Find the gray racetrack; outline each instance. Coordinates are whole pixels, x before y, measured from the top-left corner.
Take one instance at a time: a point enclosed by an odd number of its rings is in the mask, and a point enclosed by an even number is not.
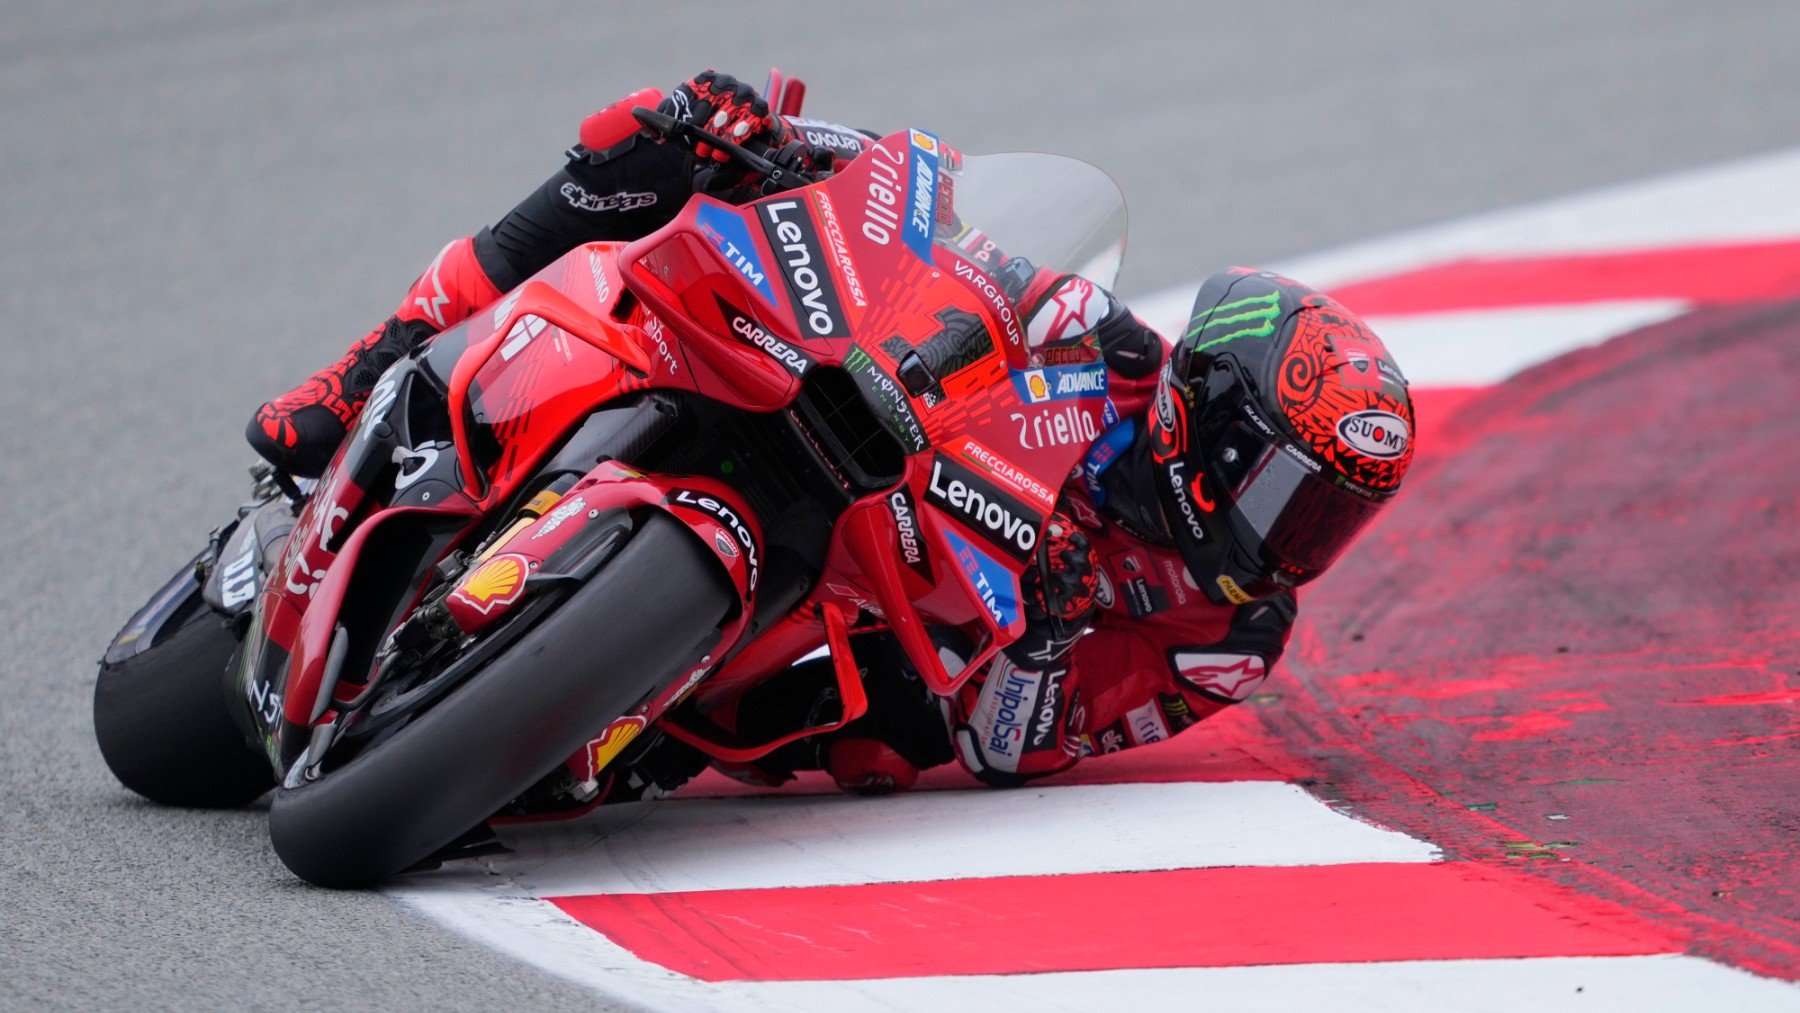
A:
[[[1258,262],[1484,209],[1800,143],[1800,22],[1791,3],[1337,4],[734,5],[231,3],[67,4],[58,0],[11,0],[0,8],[0,348],[9,390],[0,407],[0,941],[0,1006],[593,1006],[591,995],[441,931],[380,896],[320,892],[297,884],[269,851],[260,810],[221,814],[158,810],[126,794],[101,765],[88,724],[95,661],[112,632],[244,492],[241,425],[257,402],[299,380],[388,313],[403,288],[444,241],[490,221],[555,168],[582,115],[636,86],[672,84],[708,64],[759,79],[770,62],[809,79],[813,112],[883,129],[917,121],[969,149],[1052,148],[1091,159],[1119,177],[1136,213],[1125,295],[1199,276],[1229,262]]]

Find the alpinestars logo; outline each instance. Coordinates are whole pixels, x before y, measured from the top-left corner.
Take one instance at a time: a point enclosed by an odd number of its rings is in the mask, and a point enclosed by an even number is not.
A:
[[[1030,561],[1038,539],[1037,518],[1019,502],[973,471],[939,456],[933,463],[925,498],[952,514],[973,530],[1021,562]]]
[[[823,250],[811,217],[800,199],[785,199],[763,204],[759,209],[765,231],[780,260],[786,278],[795,315],[810,336],[820,338],[842,337],[848,334],[842,307],[823,254]]]
[[[625,212],[655,205],[659,199],[655,192],[637,192],[623,191],[607,195],[594,194],[572,181],[563,183],[559,191],[572,208],[593,213],[611,212]]]

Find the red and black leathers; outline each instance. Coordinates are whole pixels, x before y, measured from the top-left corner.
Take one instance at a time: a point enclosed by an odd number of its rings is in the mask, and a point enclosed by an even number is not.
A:
[[[764,783],[778,783],[796,769],[827,769],[847,790],[876,791],[908,787],[918,770],[956,759],[988,784],[1004,785],[1067,769],[1085,756],[1162,741],[1253,692],[1281,654],[1296,608],[1287,593],[1237,606],[1215,606],[1202,594],[1173,545],[1150,471],[1144,421],[1166,351],[1164,341],[1104,290],[1079,277],[1038,272],[1004,258],[977,230],[966,228],[950,240],[997,276],[1022,309],[1033,354],[1048,366],[1105,360],[1114,421],[1064,487],[1034,580],[1027,581],[1028,633],[951,699],[937,700],[904,668],[900,653],[883,634],[857,638],[871,703],[867,715],[833,734],[785,746],[753,766],[727,772]],[[666,99],[653,90],[641,91],[587,119],[564,167],[492,226],[446,247],[404,297],[395,317],[334,366],[259,412],[249,435],[257,450],[294,474],[317,474],[356,417],[381,366],[418,341],[467,317],[581,242],[637,239],[670,221],[697,186],[696,159],[674,145],[653,141],[636,130],[630,107],[655,104],[670,114],[715,119],[723,107],[730,132],[747,122],[746,135],[771,147],[795,140],[846,159],[860,155],[867,135],[835,124],[765,117],[728,77],[692,80]],[[767,680],[740,700],[733,714],[715,716],[746,734],[765,729],[770,740],[837,706],[835,684],[827,667],[808,662]],[[1022,429],[1020,443],[1060,437]]]

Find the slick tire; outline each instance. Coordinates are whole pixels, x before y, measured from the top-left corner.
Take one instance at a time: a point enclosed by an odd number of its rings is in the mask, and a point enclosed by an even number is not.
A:
[[[246,804],[275,786],[269,759],[252,748],[230,714],[226,674],[240,644],[215,613],[201,606],[152,648],[116,663],[102,663],[96,684],[93,713],[96,737],[103,759],[121,784],[149,800],[167,805],[202,808],[225,808]]]
[[[288,868],[309,884],[335,888],[372,887],[433,855],[501,809],[649,692],[669,682],[725,618],[736,599],[713,556],[690,531],[668,516],[651,512],[616,558],[505,652],[439,703],[389,737],[311,783],[277,790],[269,816],[273,849]]]

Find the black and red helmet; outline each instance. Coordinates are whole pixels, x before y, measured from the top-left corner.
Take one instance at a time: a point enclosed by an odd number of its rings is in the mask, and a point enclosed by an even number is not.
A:
[[[1215,604],[1241,603],[1305,583],[1323,572],[1394,495],[1412,459],[1413,411],[1406,381],[1383,344],[1361,319],[1324,294],[1269,272],[1237,268],[1210,277],[1202,286],[1186,330],[1165,363],[1148,421],[1150,458],[1170,531],[1197,583]]]

